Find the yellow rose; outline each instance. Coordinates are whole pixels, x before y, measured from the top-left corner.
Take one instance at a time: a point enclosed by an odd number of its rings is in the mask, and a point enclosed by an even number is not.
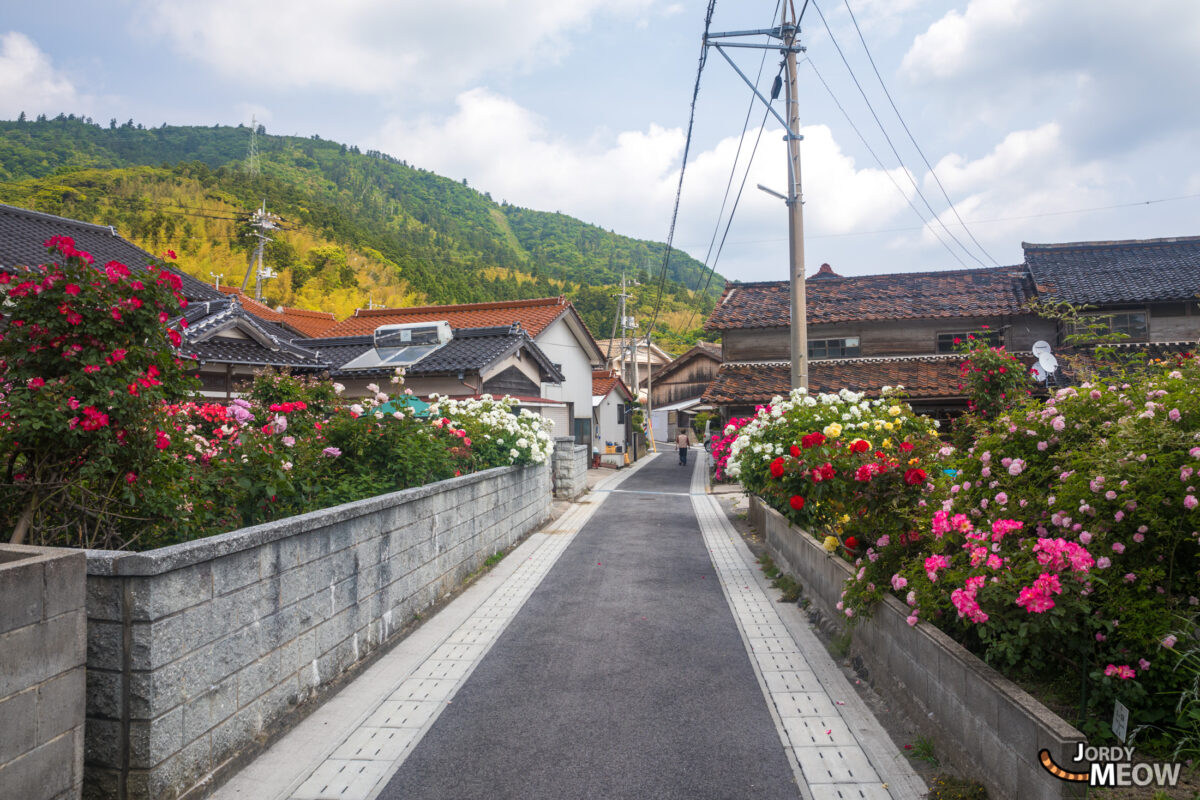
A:
[[[834,536],[826,536],[822,545],[827,552],[832,552],[838,548],[839,544],[839,540]]]
[[[907,462],[909,466],[915,466],[920,463],[920,459],[917,457],[913,457]]]
[[[884,429],[890,432],[894,430],[895,426],[892,422],[888,421],[883,424]]]
[[[847,524],[850,520],[850,514],[844,514],[838,520],[843,524]]]
[[[899,416],[902,412],[901,406],[894,405],[888,408],[888,413],[893,416]]]
[[[834,422],[824,428],[823,434],[830,438],[837,438],[841,434],[843,429],[840,423]]]
[[[889,438],[885,438],[882,443],[882,447],[886,449],[891,447],[891,439]]]

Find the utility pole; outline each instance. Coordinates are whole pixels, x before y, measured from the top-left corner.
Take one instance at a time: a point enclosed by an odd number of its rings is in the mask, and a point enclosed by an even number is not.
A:
[[[767,29],[743,30],[707,34],[704,46],[715,48],[777,120],[783,125],[788,146],[788,184],[786,196],[760,185],[760,189],[785,200],[789,213],[789,275],[791,291],[791,388],[808,387],[807,325],[801,178],[799,144],[803,137],[799,133],[799,114],[796,79],[796,55],[806,49],[795,42],[799,32],[799,21],[791,2],[784,2],[779,26]],[[787,120],[771,106],[772,99],[766,98],[727,53],[725,48],[744,48],[779,51],[784,57],[787,92],[785,96]],[[752,36],[765,36],[779,43],[754,44],[736,40]]]
[[[783,10],[781,18],[781,30],[786,48],[786,105],[789,119],[787,131],[789,178],[787,206],[789,211],[790,292],[791,308],[791,389],[807,388],[809,384],[808,376],[806,290],[803,223],[803,202],[801,185],[800,138],[798,134],[800,127],[796,80],[796,51],[794,47],[795,36],[798,31],[798,20],[792,19],[789,27],[788,9],[795,13],[792,3],[781,3]]]
[[[265,235],[264,231],[278,229],[280,218],[267,212],[264,199],[260,208],[252,214],[250,224],[255,230],[249,234],[259,239],[255,252],[255,265],[252,270],[256,278],[255,287],[255,300],[262,300],[262,280],[277,277],[277,273],[263,268],[263,257],[266,243],[274,240]],[[251,272],[249,268],[244,277],[241,289],[244,294],[248,285]]]

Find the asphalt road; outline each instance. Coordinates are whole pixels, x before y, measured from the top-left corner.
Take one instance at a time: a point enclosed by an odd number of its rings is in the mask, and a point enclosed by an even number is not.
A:
[[[594,799],[796,798],[800,796],[776,729],[704,547],[687,493],[691,467],[679,468],[675,453],[666,453],[630,477],[597,511],[380,795],[381,800],[497,798]]]

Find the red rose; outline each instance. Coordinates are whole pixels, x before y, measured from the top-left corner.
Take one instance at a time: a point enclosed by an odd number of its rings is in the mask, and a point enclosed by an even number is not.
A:
[[[802,510],[806,502],[804,497],[797,495],[791,497],[789,502],[792,509],[797,511]]]
[[[925,482],[927,477],[926,473],[924,470],[917,468],[913,468],[906,471],[904,477],[905,482],[909,485],[917,485]]]
[[[858,542],[856,537],[850,536],[844,540],[845,547],[850,550],[855,550],[858,546]]]
[[[775,478],[780,478],[784,473],[784,463],[782,457],[778,457],[772,461],[769,468],[771,475]]]
[[[860,453],[867,451],[869,448],[869,443],[862,439],[857,439],[851,443],[850,448],[851,452]]]
[[[799,458],[801,453],[800,448],[795,445],[792,445],[789,450],[790,454],[793,458]]]
[[[905,441],[899,445],[900,449],[904,452],[909,452],[913,450],[913,445],[909,442]]]

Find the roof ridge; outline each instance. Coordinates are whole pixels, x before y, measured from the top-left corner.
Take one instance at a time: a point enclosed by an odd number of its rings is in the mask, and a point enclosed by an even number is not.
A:
[[[111,235],[123,238],[116,230],[115,226],[98,224],[24,208],[7,204],[0,203],[0,211],[13,211],[25,215],[53,221],[57,223],[64,223],[78,227],[111,233]],[[140,250],[143,249],[132,243],[128,243]]]
[[[1087,241],[1058,243],[1021,243],[1023,250],[1056,250],[1079,249],[1103,249],[1117,247],[1129,247],[1150,246],[1166,244],[1200,244],[1200,236],[1178,236],[1147,239],[1112,240]]]
[[[360,308],[355,310],[354,317],[358,317],[431,312],[436,310],[451,309],[461,311],[482,310],[500,308],[517,308],[562,305],[567,305],[565,295],[560,295],[556,297],[549,297],[507,301],[492,301],[463,304],[447,304],[418,306],[365,309]]]

